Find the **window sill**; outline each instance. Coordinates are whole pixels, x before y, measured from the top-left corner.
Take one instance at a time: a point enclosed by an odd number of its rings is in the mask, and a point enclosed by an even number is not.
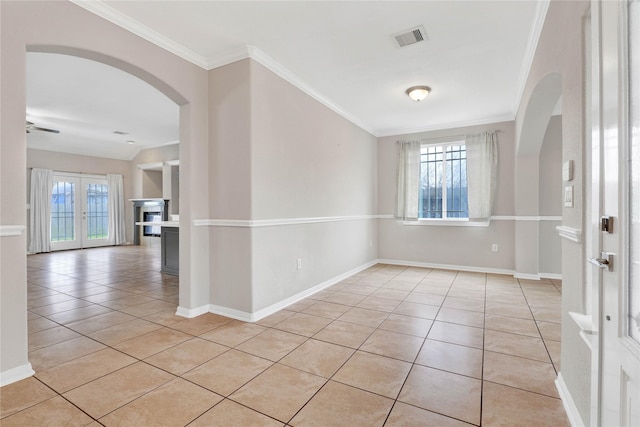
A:
[[[490,221],[470,221],[467,219],[452,219],[420,219],[416,221],[403,221],[403,225],[414,226],[443,226],[466,227],[487,227],[490,225]]]

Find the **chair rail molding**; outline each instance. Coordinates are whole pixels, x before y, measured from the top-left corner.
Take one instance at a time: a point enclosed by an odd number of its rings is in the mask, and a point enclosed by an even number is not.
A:
[[[566,226],[557,226],[556,229],[560,237],[568,240],[575,243],[581,243],[581,238],[582,230]]]
[[[23,234],[26,228],[26,226],[22,225],[0,225],[0,237],[19,236]]]

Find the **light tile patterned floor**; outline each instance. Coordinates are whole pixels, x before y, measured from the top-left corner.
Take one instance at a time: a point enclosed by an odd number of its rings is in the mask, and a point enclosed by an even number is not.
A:
[[[159,274],[159,248],[127,246],[28,256],[29,353],[36,376],[0,389],[2,426],[74,425],[141,426],[384,426],[561,426],[569,424],[553,382],[559,369],[561,284],[557,281],[525,281],[506,276],[384,265],[374,266],[252,325],[209,313],[192,320],[174,316],[178,298],[178,278]]]

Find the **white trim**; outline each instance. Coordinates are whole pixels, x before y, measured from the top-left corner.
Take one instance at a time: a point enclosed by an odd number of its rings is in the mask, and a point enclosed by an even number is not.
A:
[[[26,228],[26,226],[20,225],[0,225],[0,237],[18,236],[22,235]]]
[[[190,309],[182,307],[178,307],[175,314],[178,316],[189,318],[193,318],[209,312],[209,305],[205,305],[196,308]]]
[[[193,220],[193,226],[199,227],[203,226],[224,227],[241,227],[245,228],[266,227],[320,223],[379,219],[395,219],[393,215],[389,214],[383,214],[379,215],[365,215],[320,217],[289,218],[275,219],[251,220],[219,219],[199,219]],[[404,225],[414,226],[419,225],[464,226],[485,227],[489,225],[489,222],[477,222],[465,220],[436,220],[425,219],[416,221],[403,221]],[[562,221],[562,216],[492,216],[490,220],[536,221]]]
[[[582,230],[580,229],[573,228],[566,226],[557,226],[556,229],[560,237],[576,243],[581,243],[581,238]]]
[[[69,0],[74,4],[109,21],[134,34],[194,64],[206,69],[209,61],[204,57],[169,38],[135,20],[100,1]]]
[[[164,163],[165,165],[174,166],[179,166],[180,162],[180,161],[178,158],[177,160],[173,160],[165,161]]]
[[[246,45],[245,46],[235,51],[215,58],[211,58],[207,59],[207,64],[205,68],[208,70],[210,70],[221,67],[246,59],[250,58],[250,46]]]
[[[562,375],[561,371],[554,382],[563,405],[570,423],[572,427],[586,427],[581,418],[577,407],[568,388],[567,387]]]
[[[347,112],[310,86],[296,75],[284,67],[272,58],[254,46],[248,45],[241,49],[225,56],[213,59],[207,58],[163,35],[130,17],[99,1],[69,0],[73,3],[160,47],[206,70],[210,70],[245,59],[250,58],[259,63],[294,86],[362,129],[377,137],[376,133],[369,126]]]
[[[517,84],[517,92],[514,104],[513,111],[518,111],[522,98],[535,53],[544,24],[550,3],[550,0],[538,0],[536,7],[535,18],[528,39],[524,57],[522,62]]]
[[[179,307],[176,314],[186,317],[194,317],[209,312],[231,318],[247,322],[255,322],[279,311],[297,302],[329,287],[341,281],[370,267],[379,263],[378,260],[374,260],[322,282],[310,288],[255,312],[251,313],[213,304],[207,306],[203,306],[193,310],[184,309]]]
[[[501,215],[499,216],[491,216],[490,220],[492,221],[496,220],[497,221],[562,221],[562,216],[511,216]],[[395,219],[394,215],[376,215],[380,219]],[[451,219],[449,220],[440,220],[443,222],[462,222],[459,220]],[[479,222],[476,224],[487,224],[487,222]]]
[[[410,226],[437,226],[472,227],[487,227],[490,225],[490,221],[470,221],[467,219],[453,219],[455,218],[447,219],[430,219],[423,218],[413,221],[402,221],[403,225]]]
[[[544,279],[549,279],[562,280],[562,275],[558,273],[538,273],[539,278]]]
[[[525,221],[562,221],[562,216],[492,216],[490,220],[504,220]]]
[[[163,162],[154,162],[150,163],[136,164],[137,168],[144,170],[161,170],[163,166]]]
[[[374,260],[367,263],[339,275],[329,279],[299,293],[285,299],[281,301],[264,308],[257,311],[252,314],[252,321],[256,321],[275,313],[301,300],[327,288],[347,278],[379,263],[379,260]]]
[[[514,272],[513,270],[471,266],[455,265],[431,263],[409,261],[385,259],[378,259],[376,263],[385,264],[396,265],[414,267],[431,268],[449,270],[455,270],[471,272],[512,275]]]
[[[375,136],[380,137],[403,135],[417,133],[440,130],[453,129],[464,127],[484,125],[511,121],[515,120],[515,113],[509,113],[495,116],[487,117],[481,119],[475,120],[454,122],[442,124],[436,124],[417,127],[394,128],[381,130],[374,134]]]
[[[523,273],[513,272],[513,277],[517,279],[530,280],[540,280],[541,278],[540,274],[536,273],[535,274]]]
[[[357,126],[371,134],[377,137],[376,132],[365,123],[361,121],[327,98],[296,75],[287,69],[274,59],[254,46],[247,46],[248,53],[250,58],[262,65],[275,74],[327,107]]]
[[[227,317],[245,322],[255,322],[254,314],[226,307],[210,304],[208,311],[211,313],[221,315]]]
[[[2,387],[13,383],[30,377],[34,375],[35,373],[30,362],[25,364],[2,372],[0,372],[0,387]]]
[[[193,226],[199,226],[230,227],[242,227],[247,228],[266,227],[281,226],[305,224],[334,222],[367,220],[378,219],[379,215],[358,215],[356,216],[315,217],[303,218],[277,219],[263,220],[239,220],[217,219],[199,219],[193,220]]]
[[[597,349],[597,341],[598,331],[594,329],[593,319],[592,315],[590,315],[574,312],[568,312],[573,321],[577,324],[580,329],[579,335],[591,350],[593,350],[595,346]]]

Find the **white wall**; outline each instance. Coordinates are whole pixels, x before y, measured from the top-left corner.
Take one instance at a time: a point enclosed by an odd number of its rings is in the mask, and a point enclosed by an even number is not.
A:
[[[574,208],[562,207],[563,225],[580,230],[583,228],[583,162],[584,118],[585,110],[583,66],[584,62],[583,24],[589,8],[589,1],[551,1],[525,86],[516,119],[518,129],[522,129],[529,104],[535,96],[537,85],[555,73],[561,75],[562,119],[562,145],[563,161],[574,160]],[[590,368],[590,351],[579,335],[580,329],[570,317],[568,312],[584,312],[583,299],[584,290],[583,269],[583,244],[562,240],[562,272],[563,276],[561,373],[564,384],[569,393],[569,405],[575,408],[584,425],[590,425]],[[550,107],[549,115],[554,106],[554,101]]]
[[[544,217],[562,217],[562,116],[552,116],[547,128],[539,157],[540,170],[539,183],[539,216]],[[560,276],[562,267],[562,246],[560,238],[555,227],[561,225],[561,220],[555,221],[545,220],[539,222],[539,243],[538,270],[542,275]]]
[[[211,112],[211,134],[216,146],[212,155],[212,186],[216,195],[212,210],[215,219],[240,220],[243,227],[213,227],[211,243],[215,257],[212,265],[211,304],[252,314],[376,259],[375,194],[376,176],[376,139],[252,60],[244,60],[212,71],[210,80]],[[298,222],[320,217],[332,220],[305,224]],[[297,269],[297,258],[302,259],[302,269]],[[265,221],[275,221],[280,224],[266,226]],[[344,220],[355,215],[362,218]]]
[[[130,163],[131,169],[133,198],[158,197],[162,197],[163,192],[162,187],[162,177],[156,177],[155,190],[156,197],[145,194],[145,187],[144,170],[140,169],[137,165],[151,163],[160,163],[172,160],[179,160],[180,156],[180,144],[172,144],[165,146],[142,150],[132,159]],[[150,183],[145,184],[150,185]]]
[[[405,225],[394,219],[381,219],[378,223],[378,258],[386,260],[453,267],[468,267],[483,271],[495,271],[512,272],[514,268],[514,220],[493,220],[488,227],[443,226],[439,225]],[[412,134],[391,136],[378,139],[378,214],[388,216],[394,213],[397,190],[396,185],[397,162],[396,145],[397,140],[417,140],[426,139],[437,142],[438,138],[490,130],[498,130],[498,170],[496,196],[493,211],[494,216],[514,216],[513,198],[514,122],[504,122],[484,125]],[[498,244],[498,252],[492,252],[492,244]]]
[[[376,138],[313,99],[253,60],[250,64],[252,154],[251,158],[252,220],[260,220],[325,217],[335,219],[357,216],[375,216],[376,202]],[[377,240],[375,220],[371,217],[346,221],[335,221],[311,224],[292,224],[273,227],[261,227],[253,229],[253,310],[256,311],[376,259],[376,249],[373,244]],[[302,259],[302,269],[297,269],[297,257]]]

